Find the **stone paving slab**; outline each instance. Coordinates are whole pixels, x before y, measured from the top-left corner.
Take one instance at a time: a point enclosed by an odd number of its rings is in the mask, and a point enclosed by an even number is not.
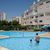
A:
[[[0,47],[0,50],[9,50],[9,49],[2,47]]]
[[[50,38],[50,32],[45,33],[47,34],[39,35],[41,37],[46,37]]]
[[[10,36],[8,36],[0,35],[0,38],[6,38]]]

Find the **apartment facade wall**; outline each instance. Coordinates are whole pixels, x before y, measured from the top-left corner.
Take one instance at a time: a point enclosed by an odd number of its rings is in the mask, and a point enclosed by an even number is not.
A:
[[[20,25],[21,23],[21,17],[16,17],[12,18],[8,21],[11,22],[15,20],[19,22]]]
[[[38,18],[39,21],[41,20],[43,22],[39,22],[37,23],[40,25],[50,25],[50,2],[46,2],[48,3],[45,2],[47,1],[43,2],[43,4],[39,6],[38,7],[37,9],[39,17]],[[42,14],[42,18],[41,16]]]
[[[27,11],[29,12],[24,13],[25,15],[26,16],[23,15],[24,18],[25,16],[25,20],[22,20],[24,26],[25,25],[50,25],[50,0],[49,2],[47,1],[46,3],[46,0],[43,0],[41,4],[38,3],[32,6],[31,10]]]
[[[0,18],[1,22],[2,20],[6,20],[7,18],[6,13],[4,12],[2,13],[0,13]]]

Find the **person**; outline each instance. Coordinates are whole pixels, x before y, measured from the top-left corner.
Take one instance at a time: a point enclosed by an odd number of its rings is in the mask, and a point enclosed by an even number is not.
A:
[[[32,39],[30,39],[30,43],[32,43]]]
[[[39,37],[38,33],[36,33],[36,43],[39,43],[40,39],[40,35]]]

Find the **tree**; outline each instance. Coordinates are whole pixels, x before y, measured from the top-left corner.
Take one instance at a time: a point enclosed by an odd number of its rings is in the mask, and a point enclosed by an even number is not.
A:
[[[16,26],[19,25],[19,21],[18,23],[15,19],[13,22],[12,20],[12,25]]]
[[[14,20],[15,21],[10,22],[3,20],[5,21],[0,21],[0,30],[16,30],[17,28],[21,29],[21,24],[20,26],[19,22]]]
[[[15,30],[20,27],[20,25],[18,21],[15,20],[11,22],[12,27],[13,25],[14,30]]]
[[[8,21],[3,20],[2,22],[1,20],[1,25],[3,26],[4,25],[8,25]]]

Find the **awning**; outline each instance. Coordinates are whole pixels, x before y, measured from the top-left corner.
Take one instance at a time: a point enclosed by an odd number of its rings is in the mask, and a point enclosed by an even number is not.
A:
[[[50,25],[46,25],[44,26],[40,27],[42,28],[46,28],[50,27]]]

